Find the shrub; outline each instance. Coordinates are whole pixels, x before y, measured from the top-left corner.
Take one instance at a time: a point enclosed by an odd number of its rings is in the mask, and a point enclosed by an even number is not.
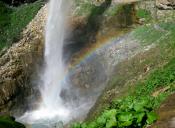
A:
[[[41,0],[34,3],[29,4],[25,4],[18,7],[10,7],[6,5],[1,2],[0,3],[0,11],[1,15],[0,20],[0,50],[6,46],[8,47],[10,45],[15,42],[19,40],[20,36],[20,34],[25,27],[34,17],[43,4],[43,3]]]

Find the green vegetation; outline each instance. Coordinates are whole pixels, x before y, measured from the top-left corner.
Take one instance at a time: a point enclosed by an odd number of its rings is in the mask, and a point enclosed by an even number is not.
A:
[[[114,102],[113,103],[110,108],[111,109],[106,110],[94,121],[93,122],[80,124],[78,123],[73,124],[73,128],[114,128],[112,127],[121,128],[130,127],[134,128],[138,127],[142,127],[146,124],[150,124],[154,122],[157,118],[157,116],[152,110],[154,103],[153,105],[152,99],[145,97],[138,100],[137,101],[135,97],[128,97]]]
[[[77,6],[77,8],[74,13],[76,15],[89,15],[90,14],[92,9],[95,8],[95,5],[92,4],[91,1],[87,0],[88,1],[80,0],[76,0],[74,1],[76,8]]]
[[[75,6],[77,7],[74,13],[74,14],[79,16],[84,15],[82,16],[95,15],[100,11],[98,10],[102,10],[103,11],[104,6],[100,7],[100,5],[96,6],[97,5],[93,4],[93,2],[89,0],[85,1],[86,0],[75,0]],[[105,10],[103,14],[103,16],[116,16],[120,13],[124,13],[129,15],[131,13],[132,5],[128,4],[129,5],[125,4],[127,5],[119,4],[120,5],[114,4],[116,5],[110,5],[110,7]]]
[[[138,9],[136,13],[136,15],[138,18],[142,18],[145,19],[146,22],[150,21],[152,19],[151,14],[148,10],[142,9]]]
[[[112,102],[108,101],[108,105],[99,113],[95,117],[95,119],[82,123],[76,123],[72,125],[72,128],[115,128],[113,127],[120,128],[141,128],[153,123],[158,118],[155,112],[154,112],[167,97],[171,93],[175,92],[175,57],[174,59],[175,51],[175,37],[172,35],[175,35],[175,24],[171,23],[158,23],[158,28],[154,25],[147,25],[139,27],[134,30],[133,35],[144,45],[154,43],[159,45],[158,47],[160,48],[158,52],[160,58],[154,58],[158,60],[147,60],[150,61],[155,61],[157,63],[161,60],[162,66],[155,67],[151,72],[141,79],[136,81],[133,86],[133,83],[128,83],[131,88],[127,95],[123,97],[117,98],[113,97]],[[112,80],[112,86],[117,85],[120,78],[116,78],[116,79]],[[159,32],[160,30],[160,34],[156,35],[154,34]],[[156,96],[155,92],[158,92]],[[158,91],[163,90],[165,91]]]
[[[1,13],[0,20],[0,49],[2,49],[6,44],[6,36],[5,35],[7,34],[3,33],[6,31],[8,25],[9,27],[10,23],[10,15],[9,15],[12,11],[12,9],[5,7],[7,6],[0,1],[0,15]]]
[[[18,7],[10,7],[6,5],[1,2],[0,3],[0,15],[1,13],[0,20],[0,50],[6,46],[8,47],[10,45],[20,39],[20,34],[22,31],[26,26],[33,18],[36,14],[43,4],[42,0],[39,0],[39,1],[29,4],[25,4]]]
[[[175,23],[157,23],[159,24],[155,24],[145,25],[140,27],[134,30],[133,35],[135,37],[143,44],[162,43],[168,42],[173,45],[174,45],[175,39],[175,37],[173,36],[175,33]]]
[[[15,123],[15,118],[7,116],[0,116],[0,128],[25,128],[25,126],[20,123],[16,122]]]
[[[157,30],[153,27],[155,26],[142,26],[144,27],[140,27],[134,31],[134,33],[135,37],[141,41],[141,43],[145,44],[149,44],[154,43],[157,41],[158,41],[159,38],[163,36],[164,36],[165,33],[162,31]]]

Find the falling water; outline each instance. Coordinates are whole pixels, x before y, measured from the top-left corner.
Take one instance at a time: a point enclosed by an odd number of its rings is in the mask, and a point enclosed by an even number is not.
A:
[[[42,114],[43,117],[43,114],[48,114],[45,116],[54,116],[55,114],[59,115],[63,114],[62,117],[68,112],[63,105],[63,102],[60,96],[63,84],[61,84],[64,74],[64,66],[62,57],[63,49],[63,44],[65,36],[65,32],[66,20],[68,9],[68,4],[69,4],[68,0],[51,0],[50,2],[50,6],[49,15],[46,27],[45,46],[45,52],[44,56],[45,62],[44,72],[41,76],[42,85],[41,86],[41,93],[43,102],[42,102],[41,106],[41,110],[45,111],[47,111]],[[53,109],[58,111],[55,111],[52,113]]]

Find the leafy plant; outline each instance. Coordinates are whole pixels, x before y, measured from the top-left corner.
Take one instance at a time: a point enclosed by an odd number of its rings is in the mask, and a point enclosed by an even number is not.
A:
[[[154,100],[154,98],[152,97],[146,97],[139,99],[138,99],[135,97],[126,97],[121,100],[113,101],[111,107],[104,111],[95,121],[88,123],[87,122],[85,126],[84,123],[80,124],[75,123],[72,128],[111,128],[115,127],[120,128],[133,127],[131,128],[138,127],[142,127],[146,125],[146,124],[150,124],[154,122],[157,118],[157,115],[152,111],[154,106],[152,100]]]

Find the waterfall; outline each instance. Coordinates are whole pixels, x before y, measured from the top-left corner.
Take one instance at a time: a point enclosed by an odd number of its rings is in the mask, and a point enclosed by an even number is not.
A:
[[[59,94],[61,90],[61,80],[64,73],[64,65],[62,59],[62,51],[64,38],[64,34],[65,18],[63,12],[63,4],[62,6],[64,0],[51,0],[50,12],[49,13],[48,22],[46,28],[45,48],[44,58],[45,62],[44,72],[42,76],[41,74],[41,79],[43,82],[41,86],[41,92],[43,100],[43,105],[48,108],[56,107],[62,102],[60,96],[59,98]]]
[[[65,67],[63,61],[63,46],[65,37],[66,23],[68,15],[69,5],[70,2],[67,0],[50,0],[49,7],[49,11],[48,18],[45,31],[45,44],[44,59],[44,63],[43,70],[38,74],[40,74],[40,78],[39,82],[38,82],[41,94],[42,101],[41,102],[38,109],[30,112],[26,112],[19,120],[22,120],[22,122],[26,122],[32,124],[38,123],[41,122],[46,122],[42,120],[51,120],[54,118],[58,121],[60,120],[64,122],[68,122],[70,119],[69,112],[68,108],[65,107],[63,100],[60,95],[62,89],[64,85],[62,83],[63,80],[65,75]]]
[[[66,19],[68,10],[68,4],[69,4],[68,0],[51,0],[50,2],[48,19],[46,27],[45,46],[44,60],[45,62],[44,71],[42,75],[41,73],[41,77],[42,85],[40,85],[41,91],[42,100],[41,107],[54,115],[56,113],[52,113],[52,110],[54,110],[58,109],[58,113],[57,111],[56,114],[59,114],[59,109],[60,111],[60,115],[63,111],[63,114],[66,114],[64,109],[63,102],[60,96],[61,91],[63,85],[61,84],[62,80],[64,77],[64,65],[62,56],[63,50],[63,44],[65,36]]]

